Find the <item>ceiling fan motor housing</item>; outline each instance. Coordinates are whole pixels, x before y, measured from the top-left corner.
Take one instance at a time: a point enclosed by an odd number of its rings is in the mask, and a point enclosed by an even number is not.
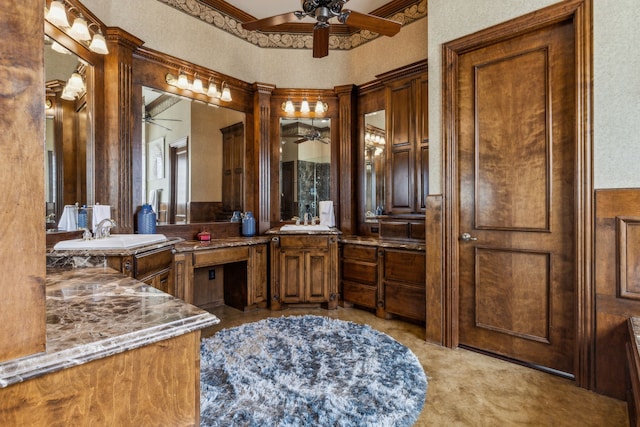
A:
[[[343,5],[349,0],[302,0],[301,2],[304,13],[311,17],[316,19],[321,22],[325,22],[329,19],[340,15]]]

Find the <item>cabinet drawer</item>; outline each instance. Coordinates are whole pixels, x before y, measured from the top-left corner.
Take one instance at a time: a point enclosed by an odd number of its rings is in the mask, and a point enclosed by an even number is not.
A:
[[[171,248],[166,248],[155,251],[151,251],[135,256],[134,261],[134,277],[141,279],[146,277],[151,274],[171,267],[173,256]]]
[[[291,248],[314,249],[329,249],[329,236],[287,235],[280,235],[280,247],[283,249]]]
[[[249,246],[244,246],[238,247],[213,249],[194,253],[193,263],[195,267],[208,266],[248,260],[249,256]]]
[[[343,262],[343,279],[375,285],[377,284],[377,264],[371,264],[344,259]]]
[[[376,262],[377,256],[377,248],[373,247],[347,244],[343,246],[343,257],[351,259],[357,259],[365,261]]]
[[[371,308],[376,308],[377,293],[375,287],[353,282],[345,281],[343,284],[343,297],[344,301]]]
[[[393,314],[418,320],[425,321],[426,317],[426,293],[424,288],[409,285],[385,283],[385,311]]]
[[[385,250],[384,275],[385,280],[408,282],[417,285],[421,287],[425,287],[426,276],[425,272],[426,268],[426,260],[424,252],[397,251],[391,250]]]

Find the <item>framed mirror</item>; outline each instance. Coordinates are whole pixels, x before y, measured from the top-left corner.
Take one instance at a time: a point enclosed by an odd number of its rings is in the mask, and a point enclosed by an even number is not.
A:
[[[331,200],[331,158],[332,154],[331,139],[331,119],[280,118],[280,165],[279,169],[280,179],[280,217],[282,222],[301,217],[307,212],[311,213],[314,217],[319,216],[318,207],[318,201]]]
[[[242,211],[244,207],[245,139],[245,113],[212,105],[149,87],[142,87],[142,182],[142,201],[152,205],[157,215],[158,224],[188,224],[217,221],[229,221],[234,211]]]
[[[375,217],[384,213],[385,202],[386,152],[386,117],[384,109],[364,114],[364,199],[365,221],[375,221]]]
[[[71,224],[61,224],[60,220],[65,205],[89,205],[94,204],[94,193],[93,184],[94,164],[93,160],[94,146],[93,100],[94,94],[94,67],[86,60],[78,56],[51,36],[45,36],[44,47],[45,81],[46,89],[45,112],[46,121],[45,126],[45,226],[48,231],[73,231]]]

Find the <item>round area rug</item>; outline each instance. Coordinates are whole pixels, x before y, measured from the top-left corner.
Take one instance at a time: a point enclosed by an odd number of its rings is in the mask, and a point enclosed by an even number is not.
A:
[[[423,407],[427,388],[426,376],[417,358],[409,349],[392,338],[365,325],[317,316],[293,316],[289,317],[270,318],[221,331],[201,342],[201,426],[411,426],[416,420]]]

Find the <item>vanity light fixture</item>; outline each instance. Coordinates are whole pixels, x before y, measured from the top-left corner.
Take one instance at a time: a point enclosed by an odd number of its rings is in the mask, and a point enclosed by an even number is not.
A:
[[[220,98],[223,101],[228,102],[232,101],[230,90],[226,82],[223,82],[221,86],[222,92]]]
[[[290,115],[296,113],[296,107],[289,96],[286,101],[282,103],[281,108],[285,113]],[[324,114],[328,109],[328,105],[322,101],[320,96],[319,96],[314,108],[314,114]],[[302,114],[309,114],[311,111],[309,103],[305,97],[300,105],[299,112]]]
[[[77,94],[72,91],[69,87],[70,86],[66,85],[63,90],[61,95],[61,99],[72,101],[75,100]]]
[[[53,41],[52,46],[51,44],[51,49],[59,53],[66,54],[71,54],[71,52],[65,48],[56,41]]]
[[[306,98],[307,97],[304,97],[300,107],[300,112],[303,114],[308,114],[310,111],[309,103],[308,102]]]
[[[85,90],[85,86],[81,75],[80,75],[77,71],[72,74],[67,83],[66,88],[70,88],[69,89],[77,94]]]
[[[51,2],[49,10],[46,14],[46,18],[49,22],[58,27],[63,28],[70,28],[65,8],[63,2],[56,0]]]
[[[228,102],[232,101],[230,89],[226,81],[221,83],[221,91],[219,92],[213,78],[210,78],[206,91],[202,80],[196,72],[194,75],[194,79],[193,83],[190,82],[185,72],[180,70],[177,78],[170,73],[166,74],[165,79],[166,83],[183,90],[189,90],[195,93],[205,95],[211,98],[219,99],[222,101]]]
[[[101,29],[98,25],[92,22],[88,27],[89,29],[93,25],[97,26],[98,28],[94,34],[91,40],[89,47],[90,50],[96,53],[105,55],[109,53],[106,43],[106,41]]]
[[[89,32],[88,26],[87,22],[80,13],[75,19],[71,28],[69,31],[69,35],[75,39],[79,41],[90,41],[92,38]]]

